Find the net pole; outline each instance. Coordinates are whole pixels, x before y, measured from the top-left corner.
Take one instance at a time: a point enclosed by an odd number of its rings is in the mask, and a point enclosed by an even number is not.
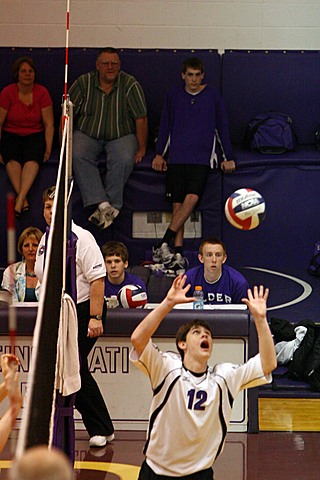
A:
[[[64,85],[63,102],[62,100],[63,108],[62,121],[61,123],[63,131],[64,125],[68,115],[69,115],[69,111],[68,80],[69,58],[69,41],[70,19],[70,0],[67,0],[66,5],[66,23],[65,30],[66,28],[65,41],[65,66]]]
[[[64,92],[64,100],[65,100],[67,96],[68,86],[68,77],[69,57],[69,39],[70,19],[70,0],[67,0],[66,9],[66,27],[65,48],[65,71]]]
[[[63,130],[67,120],[67,129],[66,152],[66,183],[65,196],[66,208],[67,210],[71,194],[72,174],[72,142],[73,120],[73,105],[70,101],[68,93],[68,80],[69,58],[69,42],[70,20],[70,0],[67,0],[66,7],[66,25],[65,48],[65,73],[64,84],[63,105],[62,126]],[[70,237],[71,226],[70,213],[70,208],[69,211],[69,216],[67,216],[68,220],[67,236]]]
[[[63,131],[66,136],[65,163],[66,161],[65,179],[64,200],[65,212],[64,233],[65,245],[67,245],[67,240],[71,235],[71,216],[70,208],[68,207],[70,199],[70,186],[72,174],[72,166],[71,162],[72,154],[72,132],[73,124],[72,120],[73,116],[73,106],[69,99],[68,90],[68,79],[69,57],[69,42],[70,20],[70,0],[67,0],[66,5],[66,24],[65,47],[65,68],[64,89],[62,111],[62,127]],[[66,250],[64,253],[64,278],[62,296],[66,290],[67,274],[66,270],[67,258]]]

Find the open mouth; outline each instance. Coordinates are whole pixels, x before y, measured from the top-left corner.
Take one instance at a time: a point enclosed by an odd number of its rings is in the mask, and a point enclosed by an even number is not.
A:
[[[204,349],[208,349],[209,347],[209,342],[206,340],[205,340],[201,342],[200,347]]]

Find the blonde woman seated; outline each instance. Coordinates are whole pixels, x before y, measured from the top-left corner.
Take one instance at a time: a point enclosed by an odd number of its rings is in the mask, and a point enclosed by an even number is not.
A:
[[[22,256],[22,260],[7,267],[3,275],[2,288],[8,290],[12,295],[12,302],[35,302],[39,300],[39,292],[40,284],[34,272],[34,268],[36,259],[36,255],[39,242],[43,234],[37,227],[28,227],[20,234],[17,245],[18,251]]]

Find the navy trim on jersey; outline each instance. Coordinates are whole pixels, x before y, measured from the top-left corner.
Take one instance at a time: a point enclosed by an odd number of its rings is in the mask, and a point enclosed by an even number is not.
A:
[[[170,370],[167,375],[166,375],[161,383],[155,388],[153,392],[154,396],[155,396],[160,392],[164,385],[168,376],[172,374],[175,370],[177,370],[181,371],[181,368],[177,368],[177,369]]]
[[[225,378],[223,376],[216,374],[215,376],[219,377],[220,378],[224,381],[225,387],[227,390],[228,398],[230,407],[233,408],[234,399],[231,393]]]
[[[234,399],[228,387],[228,394],[229,402],[231,406],[232,409],[233,407]]]
[[[214,461],[217,459],[221,452],[224,444],[227,433],[227,425],[223,414],[222,403],[223,405],[222,393],[222,389],[218,382],[217,385],[219,389],[219,394],[220,398],[219,403],[219,415],[222,433],[222,438],[219,447],[218,447],[216,456],[214,460]]]

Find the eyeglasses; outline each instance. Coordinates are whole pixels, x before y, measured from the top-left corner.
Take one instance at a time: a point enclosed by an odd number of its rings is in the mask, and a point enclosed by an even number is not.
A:
[[[100,64],[105,68],[109,66],[113,67],[117,67],[115,66],[119,65],[119,62],[117,61],[109,61],[103,62],[99,61]]]

